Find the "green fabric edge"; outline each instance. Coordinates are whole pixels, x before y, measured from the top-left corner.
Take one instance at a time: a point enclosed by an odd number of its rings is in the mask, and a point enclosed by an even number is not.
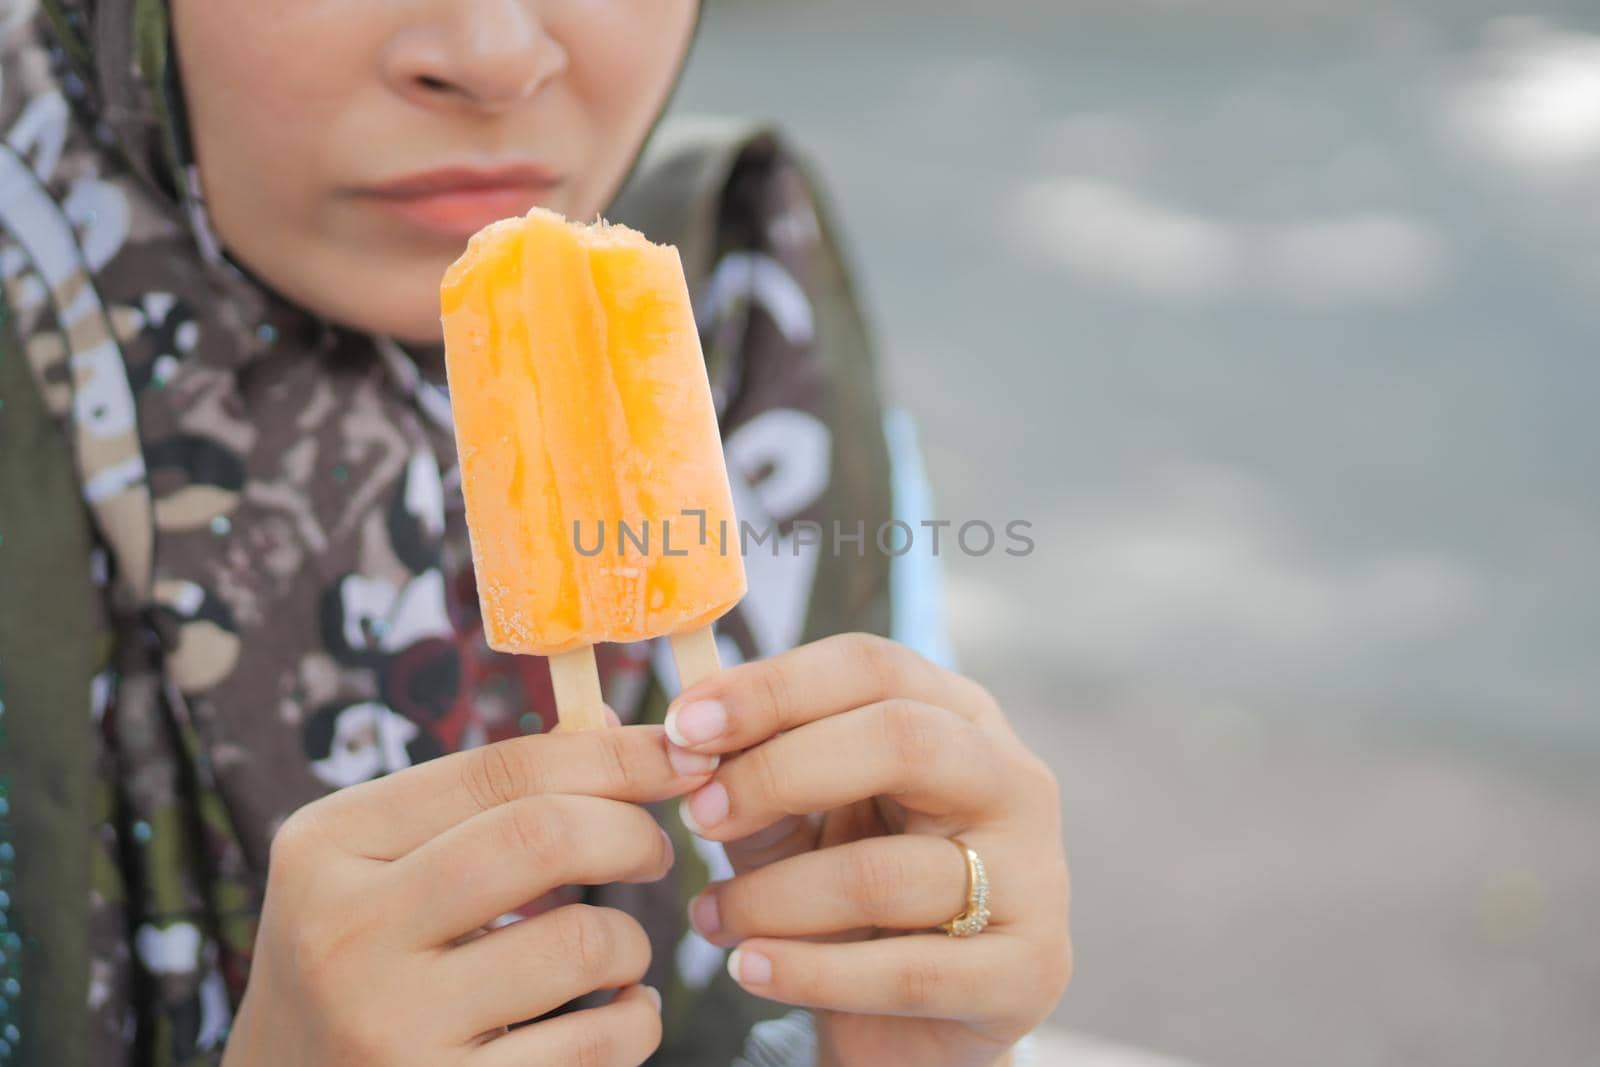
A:
[[[77,74],[87,82],[91,82],[93,77],[93,65],[87,41],[72,26],[59,0],[41,0],[41,10],[63,51]]]
[[[189,195],[185,173],[185,154],[181,138],[187,136],[174,111],[182,106],[181,93],[175,71],[171,65],[172,51],[167,0],[136,0],[133,27],[138,68],[145,80],[159,124],[161,145],[176,193],[186,203]]]
[[[20,1031],[19,1063],[72,1067],[88,1064],[89,1036],[85,1023],[89,973],[89,918],[94,787],[94,748],[90,710],[91,684],[98,665],[100,636],[88,563],[93,541],[90,520],[80,496],[73,459],[61,427],[48,410],[23,353],[10,310],[0,297],[0,508],[0,658],[0,688],[5,704],[6,743],[0,747],[0,772],[8,782],[16,876],[12,895],[12,929],[21,938],[22,976],[10,1016]]]

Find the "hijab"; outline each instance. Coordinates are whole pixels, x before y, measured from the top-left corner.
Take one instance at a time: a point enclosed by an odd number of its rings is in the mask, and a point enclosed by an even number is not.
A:
[[[55,447],[81,504],[39,519],[52,546],[18,565],[52,595],[29,614],[23,637],[48,652],[89,648],[82,683],[87,711],[12,707],[0,742],[12,803],[0,800],[0,995],[0,1059],[14,1047],[52,1064],[214,1063],[244,988],[272,833],[290,812],[326,793],[445,753],[545,729],[554,708],[545,661],[490,652],[482,636],[445,391],[434,373],[438,355],[339,327],[289,303],[231,261],[211,230],[187,132],[163,0],[44,0],[37,14],[12,28],[0,57],[0,274],[4,297],[0,366],[8,420],[36,410],[57,431],[28,469],[38,479]],[[778,535],[748,560],[752,594],[719,626],[727,659],[753,658],[837,629],[887,630],[887,562],[856,549],[829,555],[805,543],[798,526],[839,520],[871,530],[888,517],[887,465],[866,331],[814,187],[779,139],[765,128],[685,122],[659,128],[608,215],[681,246],[702,329],[741,518],[770,520]],[[719,850],[691,839],[670,819],[680,868],[663,884],[559,890],[523,914],[579,898],[624,908],[646,925],[656,951],[649,976],[670,1001],[666,1062],[727,1062],[764,1008],[723,979],[719,952],[684,928],[682,904],[709,877],[727,874]],[[671,663],[659,642],[597,649],[607,701],[627,721],[660,719]],[[39,692],[23,656],[0,660],[0,691]],[[24,496],[0,481],[0,516],[17,514]],[[57,499],[35,484],[25,500]]]

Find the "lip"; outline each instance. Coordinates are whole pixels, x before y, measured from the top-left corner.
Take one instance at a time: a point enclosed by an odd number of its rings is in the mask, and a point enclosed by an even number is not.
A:
[[[547,198],[551,191],[561,184],[561,176],[548,168],[531,163],[491,167],[456,166],[414,173],[355,190],[358,196],[381,210],[421,228],[452,237],[466,237],[497,220],[521,214]]]

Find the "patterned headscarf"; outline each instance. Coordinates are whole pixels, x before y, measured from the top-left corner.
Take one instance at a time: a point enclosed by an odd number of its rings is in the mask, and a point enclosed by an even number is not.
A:
[[[282,299],[227,260],[211,235],[187,145],[165,6],[161,0],[47,0],[0,48],[0,578],[38,592],[29,611],[0,610],[0,1064],[21,1049],[54,1066],[213,1063],[245,982],[272,832],[289,812],[327,792],[449,751],[543,729],[552,704],[544,660],[493,654],[482,640],[446,399],[417,352],[328,323]],[[823,556],[795,527],[838,519],[873,530],[889,516],[887,461],[867,334],[811,184],[775,138],[759,130],[663,127],[610,214],[681,247],[707,350],[740,517],[771,520],[780,538],[749,561],[751,596],[719,626],[730,660],[769,654],[824,632],[888,628],[887,562],[877,554]],[[587,899],[624,908],[644,922],[656,950],[649,979],[667,992],[668,1063],[727,1063],[762,1008],[724,978],[715,949],[685,930],[681,905],[719,863],[671,822],[681,860],[673,882],[597,889]],[[605,697],[629,721],[661,715],[664,650],[644,645],[600,648]]]

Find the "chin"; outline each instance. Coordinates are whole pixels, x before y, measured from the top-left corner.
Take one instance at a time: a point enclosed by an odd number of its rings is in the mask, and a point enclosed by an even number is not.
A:
[[[345,328],[364,334],[387,336],[404,345],[430,346],[443,344],[443,330],[439,319],[437,292],[432,292],[403,309],[393,308],[312,306],[308,309]]]
[[[338,301],[321,301],[319,306],[308,301],[306,305],[333,321],[363,333],[387,336],[403,344],[422,345],[439,345],[444,340],[440,317],[438,279],[442,277],[443,267],[435,275],[431,269],[423,272],[424,280],[419,281],[411,271],[402,277],[375,275],[367,277],[361,286],[348,286]]]
[[[402,344],[425,346],[439,345],[443,343],[443,335],[441,323],[436,317],[428,322],[408,322],[390,330],[380,330],[376,332],[386,334]]]

